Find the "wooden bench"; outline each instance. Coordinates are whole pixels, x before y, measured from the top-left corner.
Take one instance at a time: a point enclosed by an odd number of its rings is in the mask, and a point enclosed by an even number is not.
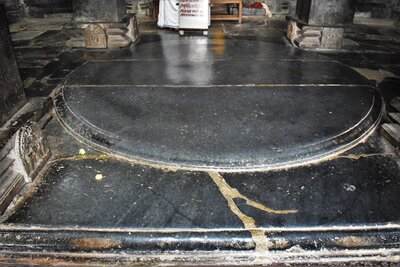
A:
[[[242,0],[211,0],[211,4],[213,5],[228,4],[238,4],[239,6],[237,15],[213,15],[211,16],[211,20],[237,20],[241,25],[242,19],[242,9],[243,7]]]

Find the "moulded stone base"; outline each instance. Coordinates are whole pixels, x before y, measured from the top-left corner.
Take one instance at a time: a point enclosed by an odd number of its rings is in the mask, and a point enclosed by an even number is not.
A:
[[[136,42],[139,36],[139,32],[137,23],[136,14],[130,14],[126,15],[121,22],[102,23],[88,22],[75,22],[70,25],[73,28],[77,28],[82,29],[82,36],[77,38],[71,39],[67,41],[67,45],[71,47],[98,48],[110,49],[130,46],[131,42]]]

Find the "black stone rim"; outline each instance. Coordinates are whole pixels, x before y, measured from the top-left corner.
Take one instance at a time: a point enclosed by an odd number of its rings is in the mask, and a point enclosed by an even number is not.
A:
[[[310,145],[299,151],[291,151],[290,155],[296,155],[295,158],[286,157],[277,163],[240,163],[234,162],[220,166],[212,165],[212,162],[191,162],[179,161],[179,159],[170,161],[157,159],[154,155],[132,155],[115,149],[116,140],[109,136],[103,133],[98,129],[91,126],[80,118],[69,108],[64,96],[64,89],[55,98],[55,108],[57,117],[66,130],[81,141],[89,145],[100,152],[113,155],[117,158],[139,164],[168,169],[177,169],[195,171],[237,172],[243,172],[266,171],[291,168],[314,163],[331,159],[335,156],[348,150],[360,143],[372,133],[378,125],[384,113],[384,104],[380,93],[375,89],[370,86],[370,91],[373,96],[371,108],[364,118],[358,123],[345,132],[332,138]]]

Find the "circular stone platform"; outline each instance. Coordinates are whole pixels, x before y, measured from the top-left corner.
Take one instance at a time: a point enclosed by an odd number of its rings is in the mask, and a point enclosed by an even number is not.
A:
[[[383,106],[379,93],[374,89],[365,85],[365,80],[353,70],[337,62],[309,59],[309,54],[294,53],[289,47],[264,44],[264,49],[278,49],[281,59],[271,58],[244,59],[226,58],[215,59],[211,44],[204,46],[206,58],[197,59],[187,58],[192,55],[187,47],[188,39],[178,39],[165,42],[142,43],[131,49],[108,54],[105,59],[88,63],[70,75],[61,93],[56,98],[56,107],[58,116],[67,129],[82,140],[100,150],[143,163],[166,167],[194,170],[235,171],[248,171],[284,168],[317,161],[352,147],[373,131],[381,116]],[[187,50],[187,57],[171,58],[153,52],[166,47],[182,52]],[[259,43],[243,40],[225,40],[227,48],[245,46],[245,42],[262,47]],[[152,51],[147,59],[143,53],[137,54],[136,50]],[[160,56],[152,59],[153,54]],[[181,44],[185,49],[178,49]]]

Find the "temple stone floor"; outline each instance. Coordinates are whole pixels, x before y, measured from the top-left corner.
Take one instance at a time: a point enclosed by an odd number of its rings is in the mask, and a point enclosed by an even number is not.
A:
[[[255,40],[209,39],[202,37],[154,36],[158,38],[144,40],[131,48],[109,53],[77,69],[69,76],[56,100],[57,113],[62,123],[75,135],[106,153],[110,153],[144,164],[190,170],[231,171],[267,170],[290,167],[321,160],[325,157],[342,152],[358,142],[374,130],[380,118],[383,108],[380,93],[368,85],[367,80],[353,69],[323,57],[310,55],[285,46]]]
[[[379,130],[385,107],[382,96],[387,94],[361,74],[336,58],[346,59],[345,53],[325,54],[298,50],[290,46],[280,34],[273,33],[271,39],[244,35],[227,35],[215,28],[209,37],[194,36],[180,37],[174,32],[153,32],[144,34],[139,42],[129,48],[104,53],[71,72],[59,88],[55,97],[54,118],[45,128],[53,154],[47,170],[35,182],[35,186],[1,225],[2,245],[22,252],[19,257],[43,258],[47,256],[79,263],[82,258],[97,263],[174,264],[226,264],[313,263],[378,260],[392,262],[400,256],[400,160],[387,140],[383,138]]]

